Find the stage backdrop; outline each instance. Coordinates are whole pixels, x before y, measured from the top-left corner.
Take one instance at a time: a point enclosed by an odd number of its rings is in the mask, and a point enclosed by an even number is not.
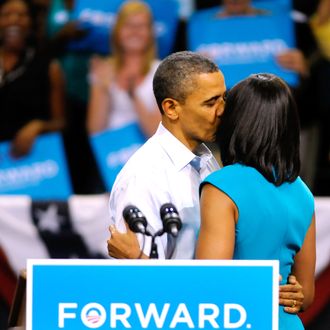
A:
[[[11,267],[17,274],[26,267],[26,262],[28,258],[38,259],[43,258],[107,258],[107,240],[109,236],[108,227],[110,223],[108,207],[109,197],[108,194],[84,196],[73,195],[66,201],[61,202],[51,201],[32,201],[28,196],[0,196],[0,245],[8,260]],[[317,277],[330,263],[330,197],[316,197],[315,202],[316,224],[316,248],[317,252],[316,273]]]

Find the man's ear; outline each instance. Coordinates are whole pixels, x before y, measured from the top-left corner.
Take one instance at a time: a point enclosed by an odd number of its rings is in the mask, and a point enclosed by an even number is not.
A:
[[[166,116],[167,117],[172,120],[176,120],[178,117],[178,116],[180,109],[180,104],[174,99],[171,98],[167,98],[163,100],[162,105],[163,110]]]

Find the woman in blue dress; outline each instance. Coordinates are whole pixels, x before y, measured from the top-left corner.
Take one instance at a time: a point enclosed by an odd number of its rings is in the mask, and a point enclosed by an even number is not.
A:
[[[244,259],[279,260],[280,266],[281,284],[286,284],[290,274],[294,274],[303,288],[304,299],[300,301],[292,300],[292,308],[300,303],[300,309],[304,310],[311,304],[314,294],[315,246],[315,231],[314,200],[311,192],[299,176],[300,165],[299,152],[299,121],[295,103],[288,87],[283,80],[273,74],[255,74],[240,82],[230,90],[219,128],[218,140],[223,168],[209,175],[201,184],[201,227],[195,256],[200,259]],[[286,313],[283,306],[279,308],[279,329],[295,330],[304,328],[297,314]]]

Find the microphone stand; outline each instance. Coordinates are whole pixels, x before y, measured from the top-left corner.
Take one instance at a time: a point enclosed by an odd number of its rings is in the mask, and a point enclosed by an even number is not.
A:
[[[158,259],[159,255],[158,254],[158,247],[156,242],[155,241],[156,236],[152,235],[151,247],[150,256],[149,254],[150,259]]]
[[[154,234],[154,235],[150,233],[150,232],[146,230],[145,234],[151,237],[151,248],[149,258],[152,259],[157,259],[159,258],[158,251],[158,247],[156,242],[155,241],[156,237],[160,236],[164,234],[164,230],[162,229],[158,231]]]

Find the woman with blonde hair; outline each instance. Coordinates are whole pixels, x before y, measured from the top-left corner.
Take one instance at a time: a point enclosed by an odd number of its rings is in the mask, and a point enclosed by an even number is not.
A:
[[[90,93],[87,123],[88,130],[90,134],[113,128],[120,128],[136,121],[144,134],[147,138],[154,133],[160,121],[160,114],[152,91],[152,77],[159,63],[156,57],[156,46],[153,28],[153,18],[149,6],[141,1],[126,1],[121,7],[117,15],[117,19],[113,29],[111,38],[112,46],[112,55],[104,59],[97,57],[92,59],[90,70]]]

